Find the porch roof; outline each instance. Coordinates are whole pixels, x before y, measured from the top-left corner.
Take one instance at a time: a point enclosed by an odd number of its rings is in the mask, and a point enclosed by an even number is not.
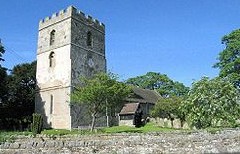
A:
[[[136,113],[134,112],[136,112],[138,108],[140,103],[128,103],[124,105],[120,113],[119,114],[119,115],[134,114]]]

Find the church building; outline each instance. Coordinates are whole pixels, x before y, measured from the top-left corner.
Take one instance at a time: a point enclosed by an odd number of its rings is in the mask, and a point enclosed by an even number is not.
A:
[[[52,15],[51,17],[47,17],[39,23],[38,41],[37,52],[37,71],[36,75],[37,83],[37,88],[35,104],[35,112],[43,115],[44,125],[45,128],[71,129],[86,124],[88,119],[84,119],[85,110],[71,104],[70,94],[74,87],[78,82],[80,76],[90,76],[95,73],[101,71],[106,72],[105,43],[105,28],[104,24],[78,10],[72,6],[71,6],[66,9]]]

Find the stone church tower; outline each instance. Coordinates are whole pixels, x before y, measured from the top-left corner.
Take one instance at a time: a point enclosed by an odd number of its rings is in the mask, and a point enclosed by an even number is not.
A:
[[[70,7],[40,21],[39,26],[37,57],[37,71],[36,75],[37,81],[37,90],[35,104],[35,108],[36,112],[42,114],[44,119],[44,127],[48,127],[65,129],[69,129],[85,124],[84,119],[84,113],[82,108],[71,105],[70,94],[74,86],[78,82],[79,76],[90,76],[94,73],[101,71],[106,71],[105,44],[105,29],[104,24],[95,19],[90,16],[84,16],[86,15],[70,5]]]

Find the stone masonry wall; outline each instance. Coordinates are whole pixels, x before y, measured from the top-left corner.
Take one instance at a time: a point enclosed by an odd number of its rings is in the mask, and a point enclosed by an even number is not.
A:
[[[59,154],[63,153],[68,154],[75,153],[73,154],[82,153],[80,154],[89,153],[96,153],[103,154],[107,153],[136,154],[141,153],[145,154],[156,153],[213,153],[229,153],[240,152],[240,129],[234,130],[226,130],[213,134],[201,131],[200,132],[190,133],[177,131],[169,133],[156,133],[146,134],[130,133],[132,134],[125,133],[110,135],[86,135],[55,137],[49,138],[42,136],[43,137],[31,138],[25,137],[19,138],[12,143],[5,143],[0,145],[0,153],[7,154],[11,154],[15,153],[20,154],[36,153]]]

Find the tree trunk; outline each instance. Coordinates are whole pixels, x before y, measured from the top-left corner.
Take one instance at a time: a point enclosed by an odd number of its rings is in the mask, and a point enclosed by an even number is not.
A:
[[[91,132],[93,132],[95,124],[96,114],[94,112],[92,115],[92,119]]]
[[[106,122],[108,128],[109,126],[109,122],[108,109],[106,105]]]

